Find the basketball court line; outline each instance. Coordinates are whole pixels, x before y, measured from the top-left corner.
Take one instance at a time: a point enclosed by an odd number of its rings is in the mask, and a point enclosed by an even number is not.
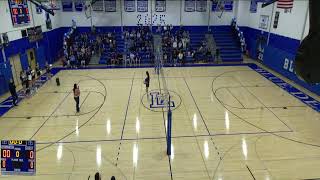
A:
[[[293,139],[277,134],[273,133],[262,128],[246,120],[235,113],[228,108],[217,98],[215,92],[214,94],[213,85],[214,81],[218,78],[227,73],[233,72],[237,72],[235,71],[229,71],[221,73],[218,77],[214,78],[211,85],[211,89],[214,95],[221,105],[225,108],[232,114],[237,117],[241,120],[249,125],[250,125],[260,130],[267,132],[272,135],[276,136],[276,137],[280,138],[293,142],[301,144],[308,146],[310,146],[320,148],[320,146],[319,144],[315,144],[302,141]],[[298,90],[290,85],[293,89],[298,91],[302,93],[302,92]],[[317,111],[317,109],[314,109],[316,108],[309,105],[311,108]],[[315,101],[313,98],[307,95],[306,95],[309,99],[313,99]],[[268,72],[268,76],[269,75],[271,74],[273,78],[274,77],[276,77]],[[303,103],[308,104],[301,99],[300,99]],[[259,70],[254,70],[257,72],[261,75],[258,71]],[[264,70],[262,71],[267,72],[263,69],[260,70]],[[284,81],[280,79],[282,83]],[[273,81],[267,78],[269,80],[273,82]],[[280,87],[281,87],[281,85],[277,85]],[[293,95],[293,97],[297,97],[295,96]],[[286,90],[287,92],[287,89],[283,89]],[[285,84],[287,84],[286,82]]]
[[[227,133],[221,133],[209,135],[188,135],[176,136],[172,136],[173,139],[186,138],[205,137],[211,137],[228,136],[247,135],[258,135],[262,134],[279,133],[291,133],[295,131],[282,130],[284,131],[280,131],[260,132],[245,132]],[[81,143],[100,142],[108,142],[121,141],[121,140],[120,138],[116,139],[109,139],[91,140],[84,140],[70,141],[66,141],[56,142],[59,143],[67,144],[70,143]],[[124,141],[130,141],[149,140],[162,139],[166,139],[166,137],[143,137],[141,138],[125,138],[121,139]],[[37,144],[55,144],[55,142],[44,142],[38,141]]]
[[[59,108],[62,104],[67,98],[71,93],[70,91],[62,100],[54,110],[48,117],[41,125],[36,131],[29,139],[30,140],[36,135],[45,124],[51,117]]]
[[[210,135],[210,139],[213,145],[217,151],[218,156],[220,157],[220,161],[222,160],[220,154],[220,153],[212,137],[214,136],[211,136],[211,132],[210,132],[208,127],[198,105],[195,99],[189,86],[185,78],[182,80],[184,80],[186,87],[187,87],[190,94],[196,107],[206,129],[208,134]]]
[[[90,76],[85,76],[97,81],[103,86],[105,94],[104,97],[103,101],[99,107],[98,108],[96,112],[86,121],[78,127],[78,131],[80,129],[93,119],[95,116],[100,110],[104,104],[106,100],[107,94],[107,90],[105,86],[101,81],[94,78]],[[59,142],[72,134],[77,130],[74,130],[72,131],[61,138],[57,140],[53,143],[49,144],[48,145],[37,150],[37,152],[39,152],[45,149],[58,142]]]
[[[129,95],[127,104],[124,118],[123,125],[122,129],[120,142],[118,147],[118,151],[116,161],[116,167],[118,164],[118,162],[120,154],[121,147],[122,143],[121,141],[123,138],[124,130],[127,118],[127,115],[128,111],[131,98],[132,90],[133,85],[135,77],[135,71],[134,73],[131,81],[131,85]]]

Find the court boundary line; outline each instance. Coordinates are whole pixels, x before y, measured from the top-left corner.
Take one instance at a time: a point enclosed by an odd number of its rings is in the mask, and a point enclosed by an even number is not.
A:
[[[124,131],[127,118],[127,116],[129,108],[130,101],[131,99],[132,89],[134,82],[135,76],[135,72],[134,72],[131,82],[131,86],[128,99],[126,110],[124,119],[123,124],[121,135],[121,139],[119,144],[117,156],[115,165],[116,165],[117,168],[118,166],[118,162],[121,148],[122,142],[121,142],[123,138]]]
[[[247,132],[231,133],[227,134],[225,133],[221,133],[209,135],[188,135],[176,136],[172,136],[173,139],[186,138],[206,137],[210,137],[229,136],[248,135],[257,135],[275,133],[291,133],[294,131],[287,130],[283,130],[281,131],[275,131],[265,132],[261,131],[257,132]],[[122,141],[120,140],[122,139],[102,139],[100,140],[85,140],[71,141],[51,142],[37,142],[36,144],[40,145],[51,144],[58,144],[60,143],[65,144],[80,143],[84,143],[103,142],[113,142]],[[123,138],[122,140],[125,141],[129,141],[146,140],[166,139],[167,138],[163,136],[161,137],[152,137],[132,138]]]
[[[292,85],[288,83],[261,67],[256,64],[252,63],[238,63],[234,64],[196,64],[180,66],[173,67],[171,66],[165,66],[163,67],[172,68],[178,68],[199,67],[205,67],[234,66],[241,66],[248,67],[254,71],[261,75],[293,96],[298,99],[305,104],[313,109],[318,112],[320,112],[320,102],[308,95],[299,90]],[[73,69],[61,67],[58,67],[52,68],[52,73],[54,77],[59,71],[63,70],[84,70],[105,69],[124,69],[145,68],[154,68],[154,66],[150,65],[146,66],[142,66],[122,67],[113,67],[105,66],[89,67]],[[0,114],[0,118],[1,117],[7,113],[12,107],[9,109],[4,113]],[[304,89],[306,90],[310,92],[312,92],[311,91],[305,88]],[[3,103],[7,100],[4,100],[4,101],[0,103]],[[176,77],[171,77],[174,78],[178,78]],[[182,77],[185,78],[189,78],[187,77]],[[215,77],[217,76],[213,76],[211,77]],[[7,98],[11,98],[11,96]],[[44,84],[47,83],[46,81]]]

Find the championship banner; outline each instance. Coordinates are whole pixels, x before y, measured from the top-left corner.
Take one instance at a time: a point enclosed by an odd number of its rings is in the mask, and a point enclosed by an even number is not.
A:
[[[195,0],[185,0],[185,12],[194,12],[195,10]]]
[[[104,4],[103,0],[96,0],[96,1],[92,6],[92,10],[95,11],[103,11],[103,4]]]
[[[228,11],[226,12],[230,11],[228,12],[233,11],[233,0],[224,0],[224,11]]]
[[[148,12],[148,0],[137,0],[137,11],[140,12]]]
[[[207,10],[207,0],[196,0],[196,8],[197,12],[206,12]]]
[[[106,0],[104,1],[105,5],[104,3],[105,7],[105,12],[116,12],[116,0]]]
[[[60,1],[62,2],[62,11],[67,12],[72,12],[73,10],[73,1],[71,0],[64,0]]]
[[[256,13],[257,12],[257,8],[258,4],[257,0],[251,0],[250,7],[250,13]]]
[[[135,0],[125,0],[124,3],[124,7],[126,12],[135,12]]]
[[[155,11],[158,12],[165,12],[166,10],[166,0],[156,0],[155,3]]]
[[[74,4],[75,8],[75,12],[76,11],[80,12],[83,11],[84,4],[85,2],[84,1],[86,0],[75,0]]]

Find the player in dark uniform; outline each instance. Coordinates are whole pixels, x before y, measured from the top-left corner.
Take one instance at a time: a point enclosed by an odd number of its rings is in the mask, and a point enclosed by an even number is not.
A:
[[[18,97],[16,90],[16,87],[12,79],[11,78],[9,85],[9,90],[11,94],[12,98],[13,105],[16,106],[17,106],[16,101],[17,103]]]
[[[148,70],[146,73],[147,77],[145,78],[144,83],[146,86],[146,91],[148,94],[148,90],[150,82],[150,76]]]

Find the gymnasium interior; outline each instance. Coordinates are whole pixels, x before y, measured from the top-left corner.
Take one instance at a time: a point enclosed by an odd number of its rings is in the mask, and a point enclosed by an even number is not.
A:
[[[1,163],[0,180],[177,180],[315,180],[320,178],[320,63],[320,0],[0,0],[0,142]]]

